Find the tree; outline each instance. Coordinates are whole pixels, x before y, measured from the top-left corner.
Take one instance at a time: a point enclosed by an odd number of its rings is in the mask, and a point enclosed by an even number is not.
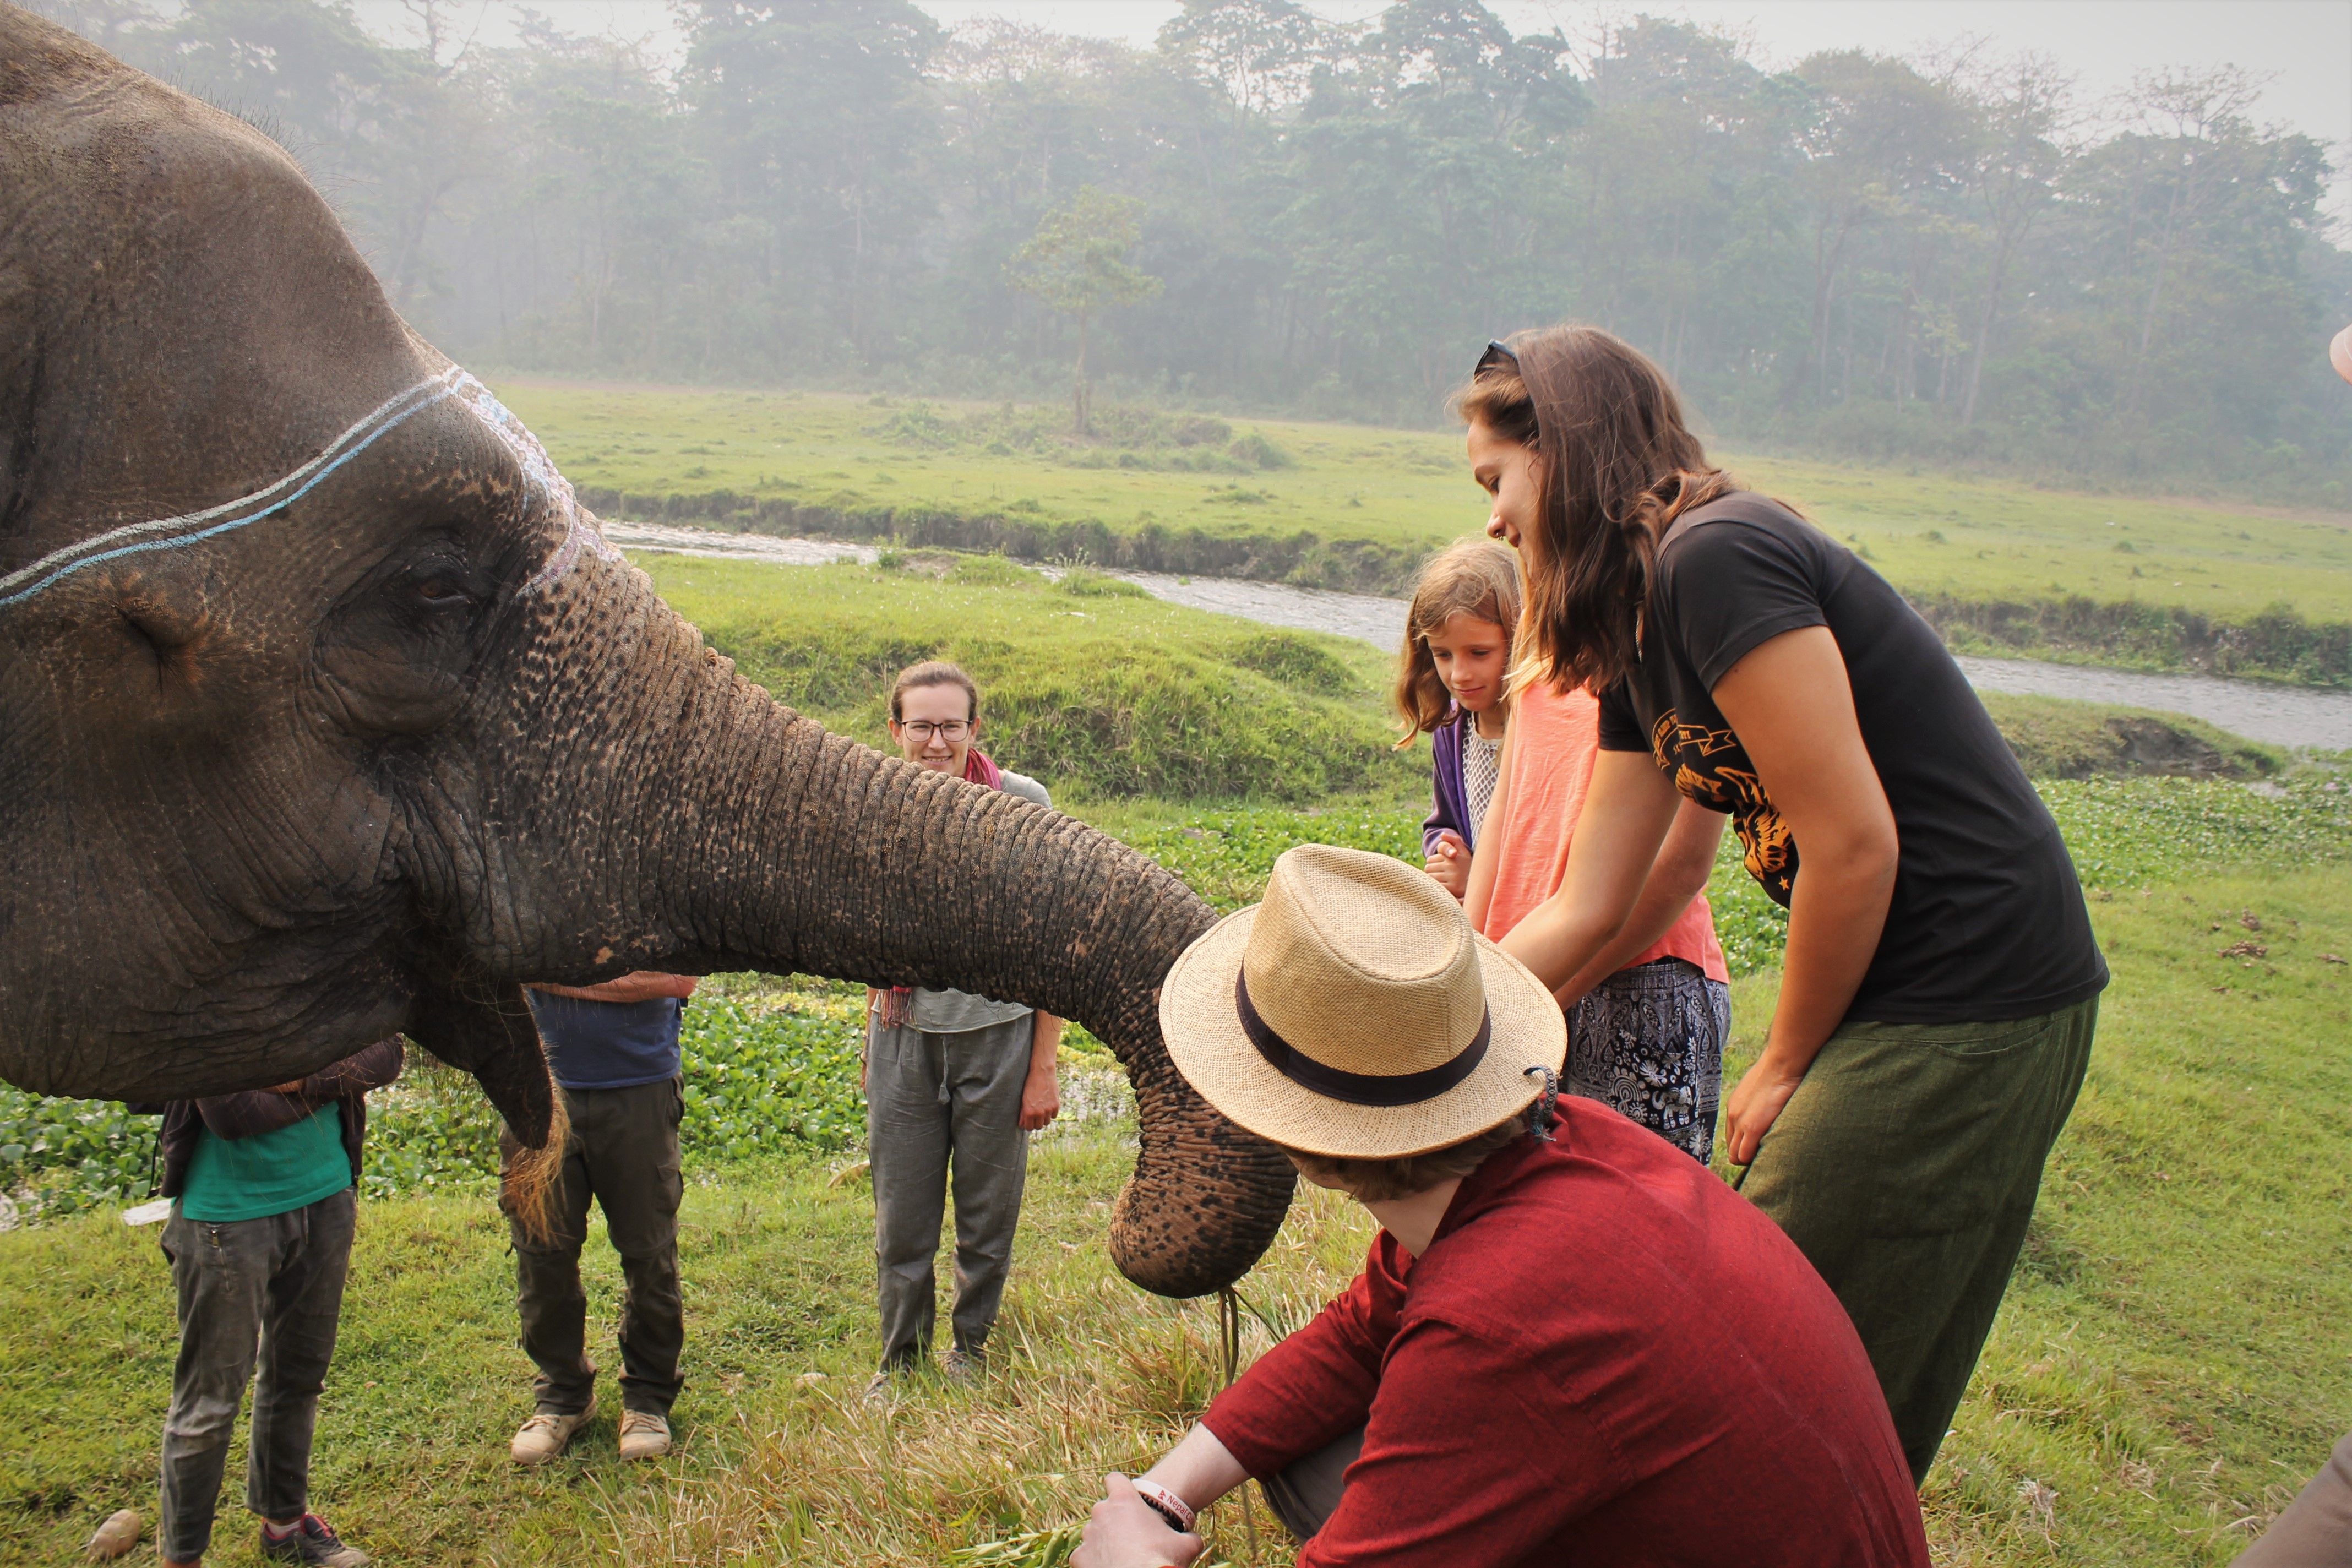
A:
[[[1035,298],[1054,310],[1075,317],[1079,333],[1074,376],[1074,431],[1080,435],[1089,434],[1090,392],[1087,378],[1088,326],[1092,317],[1108,309],[1130,305],[1159,292],[1162,282],[1124,260],[1140,237],[1138,217],[1144,204],[1134,198],[1107,195],[1091,185],[1082,187],[1070,201],[1045,215],[1033,237],[1007,260],[1006,275],[1013,287]]]

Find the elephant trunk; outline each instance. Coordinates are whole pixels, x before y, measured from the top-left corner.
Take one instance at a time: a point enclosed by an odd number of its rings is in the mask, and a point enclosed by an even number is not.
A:
[[[1164,868],[1077,820],[860,746],[773,702],[651,595],[636,631],[630,717],[593,737],[575,731],[606,783],[593,829],[583,827],[576,806],[509,797],[493,816],[536,824],[529,838],[563,841],[545,863],[583,865],[598,886],[589,930],[560,934],[532,979],[646,968],[812,973],[869,984],[959,989],[1034,1006],[1086,1025],[1116,1052],[1137,1094],[1141,1150],[1113,1214],[1113,1261],[1136,1284],[1171,1298],[1213,1291],[1245,1272],[1273,1238],[1291,1201],[1295,1173],[1280,1152],[1216,1114],[1176,1071],[1160,1036],[1157,988],[1177,956],[1214,918],[1204,903]]]

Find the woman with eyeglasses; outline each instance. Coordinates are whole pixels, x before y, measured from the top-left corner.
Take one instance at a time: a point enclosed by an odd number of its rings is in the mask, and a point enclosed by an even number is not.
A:
[[[1023,1005],[951,990],[904,989],[867,992],[868,1033],[864,1080],[868,1104],[869,1162],[877,1209],[877,1289],[883,1339],[882,1364],[866,1392],[868,1404],[887,1404],[893,1377],[925,1365],[935,1324],[935,1258],[952,1171],[956,1237],[952,1342],[942,1368],[952,1380],[971,1381],[985,1368],[986,1342],[1002,1300],[1024,1186],[1027,1136],[1058,1115],[1057,1053],[1062,1020]],[[1048,793],[1036,780],[999,767],[975,744],[981,726],[981,698],[972,678],[953,663],[927,660],[899,673],[889,698],[888,732],[908,763],[1050,806]],[[945,922],[962,919],[960,910],[943,905],[926,916]]]
[[[1886,582],[1785,504],[1746,489],[1706,459],[1663,371],[1607,331],[1568,324],[1491,345],[1457,400],[1475,479],[1492,499],[1488,531],[1518,548],[1528,586],[1518,678],[1598,694],[1601,746],[1559,891],[1509,932],[1501,945],[1554,986],[1579,972],[1623,931],[1684,798],[1732,816],[1750,873],[1790,915],[1782,980],[1766,1045],[1727,1100],[1726,1142],[1748,1195],[1795,1240],[1851,1313],[1885,1392],[1916,1480],[1924,1479],[1958,1405],[2020,1252],[2046,1158],[2082,1084],[2106,974],[2071,860],[2052,817],[1937,635]]]

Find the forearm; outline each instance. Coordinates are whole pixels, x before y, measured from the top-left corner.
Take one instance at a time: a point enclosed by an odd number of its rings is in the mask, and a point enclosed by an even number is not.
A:
[[[1168,1488],[1196,1510],[1208,1506],[1247,1479],[1246,1472],[1212,1430],[1197,1423],[1179,1444],[1142,1478]]]
[[[1564,1005],[1571,1005],[1608,977],[1626,968],[1664,939],[1704,889],[1712,872],[1726,822],[1725,816],[1685,801],[1681,806],[1634,906],[1619,932],[1594,959],[1555,993]]]
[[[299,1096],[313,1104],[321,1104],[387,1086],[397,1079],[404,1065],[404,1047],[400,1037],[390,1037],[302,1080]]]
[[[696,978],[655,972],[636,972],[612,981],[583,988],[535,983],[530,988],[549,994],[575,999],[620,1004],[630,1004],[666,997],[687,999],[692,995],[698,984]]]
[[[1029,1071],[1033,1075],[1053,1076],[1057,1070],[1059,1041],[1064,1028],[1064,1019],[1040,1010],[1035,1013]]]
[[[1791,1078],[1801,1078],[1827,1039],[1843,1022],[1878,946],[1895,879],[1893,859],[1866,854],[1822,861],[1809,858],[1800,869],[1792,890],[1789,935],[1779,1000],[1759,1066]]]
[[[1648,885],[1616,936],[1609,940],[1593,958],[1554,992],[1563,1006],[1572,1005],[1603,981],[1627,967],[1665,936],[1690,905],[1696,890],[1661,885],[1654,878]]]
[[[1603,953],[1612,949],[1628,923],[1607,903],[1579,899],[1572,880],[1527,916],[1502,939],[1499,945],[1557,992],[1585,974]]]
[[[1571,837],[1561,887],[1508,932],[1499,945],[1555,991],[1585,970],[1618,937],[1636,907],[1681,804],[1671,783],[1655,769],[1646,753],[1603,752],[1596,759],[1591,784]]]

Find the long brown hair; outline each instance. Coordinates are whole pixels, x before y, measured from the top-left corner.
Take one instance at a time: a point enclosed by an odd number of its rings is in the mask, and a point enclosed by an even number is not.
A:
[[[1686,426],[1677,394],[1663,370],[1641,352],[1602,329],[1572,323],[1516,335],[1509,342],[1517,368],[1497,358],[1453,399],[1458,416],[1534,449],[1540,491],[1534,542],[1522,541],[1527,597],[1514,681],[1516,690],[1539,680],[1565,689],[1580,684],[1598,693],[1624,675],[1638,658],[1638,633],[1658,539],[1675,515],[1738,489],[1737,482],[1707,461],[1702,444]]]
[[[1452,696],[1438,674],[1427,640],[1457,614],[1500,626],[1510,639],[1523,614],[1518,566],[1512,551],[1496,541],[1475,538],[1460,541],[1433,557],[1423,567],[1408,613],[1392,700],[1403,727],[1398,749],[1410,745],[1419,734],[1437,730],[1448,720]]]

